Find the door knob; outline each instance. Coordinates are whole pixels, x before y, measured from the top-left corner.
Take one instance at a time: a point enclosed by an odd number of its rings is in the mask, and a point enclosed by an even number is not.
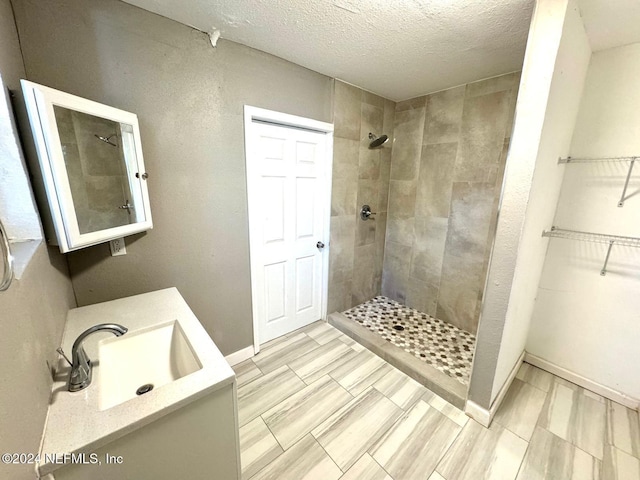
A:
[[[318,241],[316,245],[316,247],[319,249],[317,250],[322,250],[325,246],[325,245],[322,241]]]

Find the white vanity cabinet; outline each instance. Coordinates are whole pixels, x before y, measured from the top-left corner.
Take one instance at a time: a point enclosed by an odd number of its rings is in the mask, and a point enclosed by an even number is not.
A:
[[[21,83],[37,157],[30,159],[37,193],[41,204],[49,204],[48,212],[43,212],[43,222],[49,243],[57,246],[64,253],[151,229],[152,222],[147,183],[148,175],[144,166],[137,115],[24,80]]]
[[[233,370],[177,290],[170,288],[69,310],[61,349],[68,353],[78,337],[91,327],[99,324],[118,323],[129,330],[118,338],[108,331],[96,331],[81,343],[92,365],[92,380],[86,388],[75,392],[68,391],[70,368],[61,357],[57,366],[36,473],[39,478],[62,480],[212,480],[237,480],[241,479],[236,376]],[[72,456],[51,457],[65,454]]]
[[[238,441],[237,423],[234,417],[235,382],[213,392],[127,435],[91,452],[101,464],[67,464],[53,474],[54,480],[177,480],[181,479],[198,480],[239,480]],[[87,454],[85,462],[90,462],[91,458]],[[107,459],[113,463],[107,464]]]

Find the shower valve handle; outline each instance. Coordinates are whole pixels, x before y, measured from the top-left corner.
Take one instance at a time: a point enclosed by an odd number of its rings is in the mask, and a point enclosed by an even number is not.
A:
[[[371,209],[369,205],[363,205],[360,214],[361,219],[364,221],[369,220],[372,215],[376,215],[376,213],[375,212],[371,212]]]

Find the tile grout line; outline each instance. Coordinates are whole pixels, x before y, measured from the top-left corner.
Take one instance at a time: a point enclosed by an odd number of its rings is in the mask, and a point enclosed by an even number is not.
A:
[[[342,474],[339,478],[341,478],[347,473],[341,469],[337,463],[329,453],[319,441],[317,437],[311,432],[308,433],[313,439],[322,449],[330,460],[333,462],[336,467]],[[332,416],[328,417],[329,418]]]
[[[448,447],[442,454],[435,466],[433,472],[437,472],[441,476],[447,480],[438,470],[439,465],[440,465],[459,438],[463,431],[471,423],[476,421],[470,418],[465,425],[461,427],[453,440]],[[430,408],[436,408],[429,404]]]
[[[394,480],[394,477],[377,461],[371,453],[367,452],[366,452],[370,457],[391,479],[392,480]],[[364,457],[364,454],[363,455]]]
[[[281,455],[289,449],[284,449],[284,447],[280,442],[277,437],[271,429],[266,420],[263,416],[265,412],[259,415],[259,416],[267,428],[278,444],[283,451],[281,454],[270,462],[271,463],[277,459]],[[290,448],[297,444],[304,436],[303,437],[294,443]]]

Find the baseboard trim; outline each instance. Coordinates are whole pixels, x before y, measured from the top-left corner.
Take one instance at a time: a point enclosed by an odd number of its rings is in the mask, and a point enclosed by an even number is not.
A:
[[[471,400],[467,400],[465,404],[465,413],[471,418],[482,425],[488,428],[490,424],[492,419],[490,411],[480,406]]]
[[[523,351],[510,372],[510,373],[495,399],[491,405],[490,409],[483,408],[473,401],[467,400],[465,406],[465,413],[480,424],[488,428],[492,421],[518,372],[518,371],[524,360],[525,356],[525,352]]]
[[[640,411],[640,399],[635,398],[598,383],[532,354],[526,353],[524,361],[530,364],[568,381],[620,404],[632,409]]]
[[[225,356],[225,360],[232,366],[236,365],[254,356],[254,347],[255,346],[251,345],[247,347]]]

